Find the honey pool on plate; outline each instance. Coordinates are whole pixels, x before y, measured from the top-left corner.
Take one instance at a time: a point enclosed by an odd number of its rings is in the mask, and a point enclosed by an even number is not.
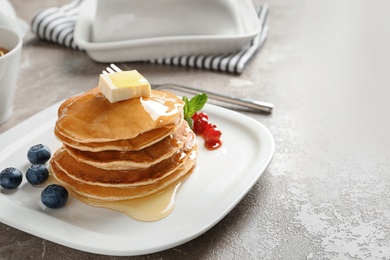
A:
[[[71,190],[69,191],[71,196],[90,206],[105,208],[118,211],[124,213],[137,220],[150,222],[162,219],[168,216],[173,210],[175,206],[176,195],[190,174],[189,173],[183,177],[164,189],[156,193],[145,197],[119,201],[102,201],[84,197],[76,193]],[[51,174],[46,182],[48,184],[59,184]]]

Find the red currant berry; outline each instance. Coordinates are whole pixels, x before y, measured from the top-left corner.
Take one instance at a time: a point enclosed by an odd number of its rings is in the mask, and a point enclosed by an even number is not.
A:
[[[198,116],[207,120],[208,120],[208,114],[204,112],[200,112],[199,114],[198,112]]]
[[[206,134],[207,133],[209,129],[214,128],[218,127],[217,126],[213,124],[209,123],[208,124],[205,128],[204,134]]]
[[[193,116],[191,117],[193,120],[197,120],[195,119],[199,118],[199,114],[195,112]]]
[[[206,119],[198,117],[198,118],[194,120],[193,125],[193,130],[195,134],[200,135],[204,134],[206,129],[208,125],[208,121]]]
[[[220,140],[222,133],[218,128],[214,125],[209,124],[209,126],[204,133],[204,136],[206,143],[215,143],[220,142]]]
[[[220,141],[218,142],[210,143],[206,142],[204,143],[205,147],[209,150],[214,150],[218,148],[222,145],[222,142]]]

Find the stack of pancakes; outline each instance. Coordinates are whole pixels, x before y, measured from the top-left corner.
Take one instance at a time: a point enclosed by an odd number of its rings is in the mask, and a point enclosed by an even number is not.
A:
[[[58,182],[77,194],[87,198],[108,201],[124,200],[143,197],[156,193],[171,185],[186,176],[194,168],[197,154],[197,143],[195,135],[183,118],[183,102],[175,95],[160,91],[152,90],[151,97],[139,97],[114,103],[110,103],[99,90],[95,88],[81,95],[67,99],[60,107],[58,111],[58,118],[55,128],[55,135],[64,144],[54,154],[50,163],[52,173]]]

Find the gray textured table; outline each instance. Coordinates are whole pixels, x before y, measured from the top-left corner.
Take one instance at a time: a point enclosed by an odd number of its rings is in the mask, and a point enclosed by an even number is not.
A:
[[[152,83],[172,82],[275,103],[273,115],[244,113],[268,127],[274,136],[276,143],[276,152],[272,163],[257,183],[237,206],[221,221],[203,235],[178,247],[150,255],[134,257],[134,259],[390,259],[390,253],[390,102],[389,73],[390,19],[386,14],[390,3],[383,1],[286,1],[270,0],[269,37],[264,47],[256,56],[241,75],[235,75],[169,66],[140,63],[128,63],[119,65],[140,70]],[[24,45],[13,117],[0,127],[0,134],[45,108],[69,96],[88,90],[97,83],[97,75],[106,64],[96,64],[84,53],[40,41],[28,32]],[[95,255],[68,248],[0,224],[0,259],[117,259],[122,258]],[[49,6],[60,5],[67,1],[33,1],[11,0],[18,15],[29,23],[36,12]]]

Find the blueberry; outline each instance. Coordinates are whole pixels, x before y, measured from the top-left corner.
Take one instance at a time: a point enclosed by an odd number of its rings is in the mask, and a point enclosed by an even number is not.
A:
[[[67,201],[69,196],[68,192],[66,188],[60,185],[56,184],[52,184],[44,188],[41,194],[41,200],[44,205],[49,208],[50,208],[54,209],[63,207]]]
[[[0,184],[3,188],[8,189],[14,189],[18,187],[21,184],[22,180],[22,175],[21,171],[13,167],[8,167],[0,172]]]
[[[41,144],[38,144],[33,146],[28,150],[27,157],[31,164],[43,164],[47,162],[50,159],[51,155],[50,149],[46,146]]]
[[[41,184],[47,180],[49,176],[49,172],[47,168],[42,164],[32,164],[28,169],[26,173],[26,178],[29,183],[33,185],[37,185]]]

